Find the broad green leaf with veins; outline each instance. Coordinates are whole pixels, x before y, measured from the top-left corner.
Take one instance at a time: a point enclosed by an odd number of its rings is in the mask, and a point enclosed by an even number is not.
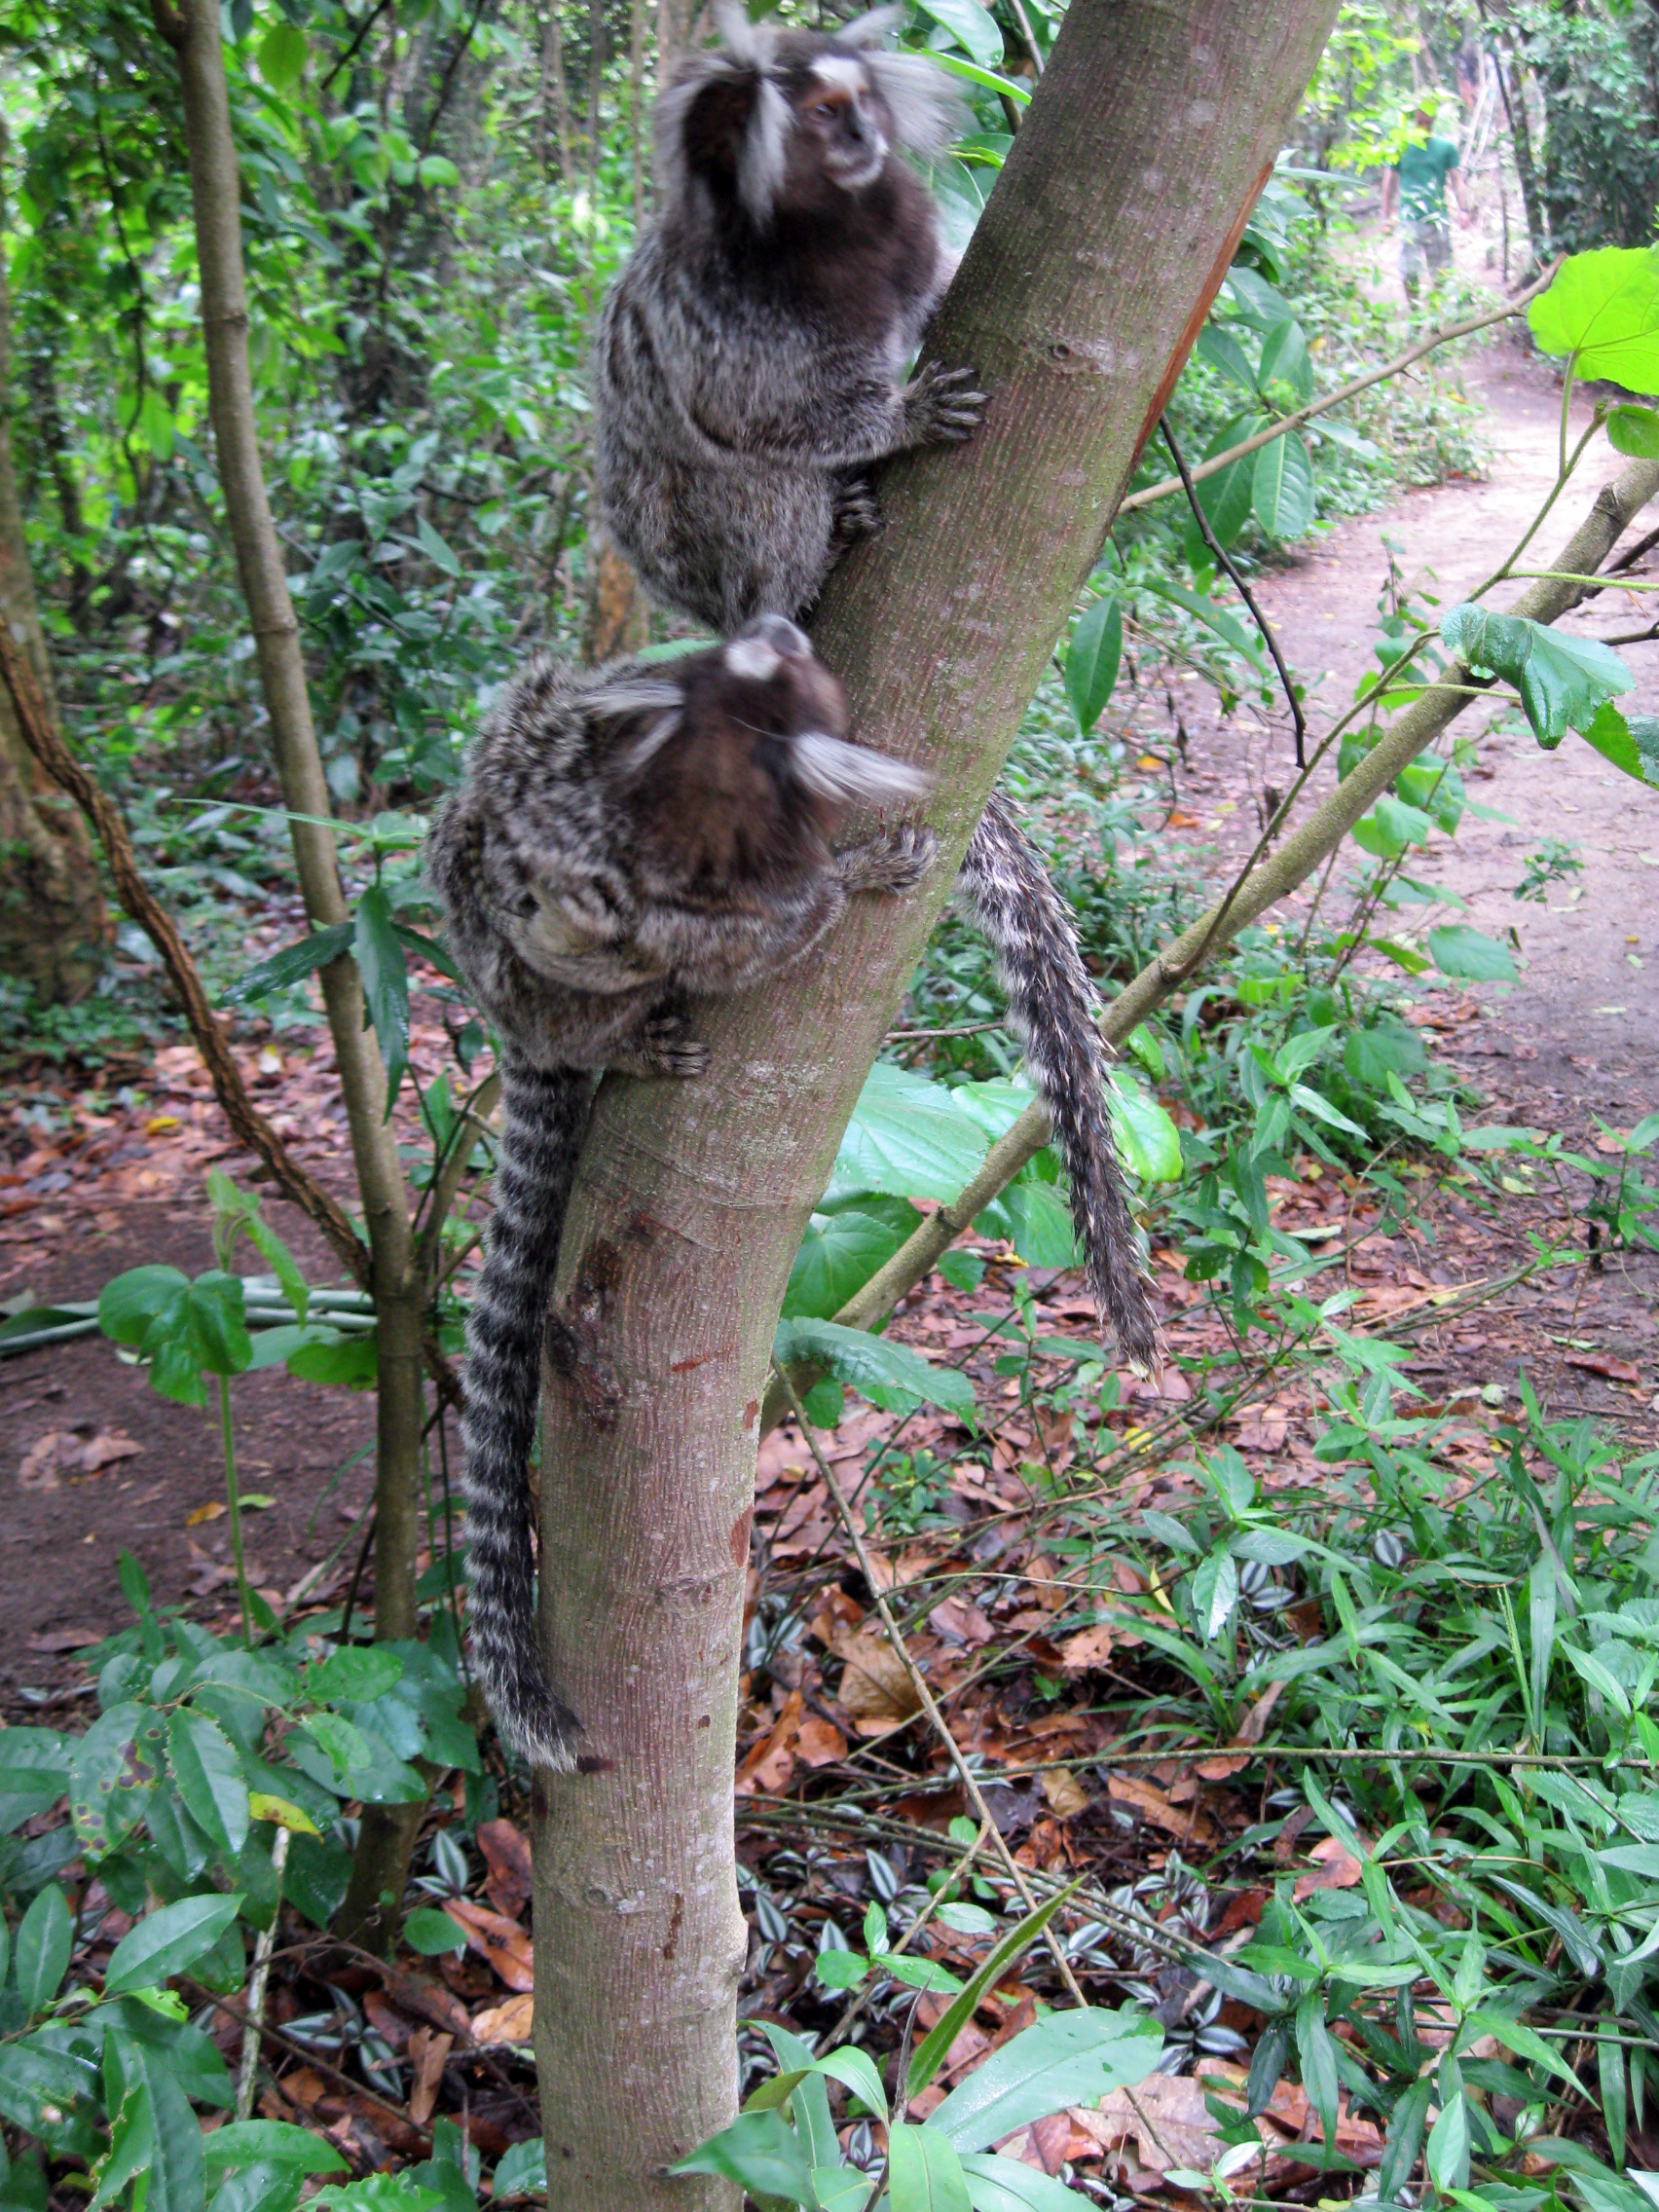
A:
[[[1604,700],[1632,688],[1635,679],[1620,656],[1599,641],[1576,637],[1520,616],[1492,613],[1467,601],[1451,608],[1441,621],[1442,640],[1472,668],[1488,669],[1519,688],[1523,706],[1540,743],[1548,750],[1560,744],[1569,727],[1587,732]]]
[[[1553,354],[1571,354],[1577,376],[1610,381],[1640,394],[1659,393],[1659,246],[1643,248],[1604,248],[1570,257],[1563,265],[1549,290],[1530,303],[1527,318],[1541,350]]]

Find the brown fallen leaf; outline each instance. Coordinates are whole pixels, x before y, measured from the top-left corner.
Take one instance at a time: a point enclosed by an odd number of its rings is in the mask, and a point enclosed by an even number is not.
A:
[[[409,2120],[418,2127],[424,2126],[435,2107],[446,2061],[454,2044],[454,2036],[423,2026],[410,2035],[409,2054],[414,2064],[414,2074],[408,2105]]]
[[[844,1662],[839,1703],[854,1718],[859,1733],[878,1733],[898,1721],[908,1719],[920,1709],[920,1701],[906,1669],[882,1634],[852,1634],[840,1630],[830,1647]]]
[[[737,1794],[778,1793],[785,1788],[794,1764],[793,1745],[802,1720],[803,1703],[801,1692],[793,1689],[789,1694],[773,1727],[751,1748],[737,1769],[733,1787]]]
[[[835,1763],[847,1757],[847,1739],[831,1721],[815,1714],[803,1720],[795,1740],[794,1751],[806,1765],[815,1768]]]
[[[33,1444],[20,1459],[18,1478],[19,1487],[26,1490],[54,1490],[63,1478],[93,1475],[118,1460],[140,1454],[144,1448],[119,1430],[101,1431],[90,1438],[73,1428],[48,1431]]]
[[[972,1602],[952,1597],[942,1601],[928,1613],[928,1624],[942,1641],[972,1646],[978,1646],[991,1641],[995,1634],[993,1624],[981,1609]]]
[[[1073,1773],[1064,1767],[1051,1767],[1044,1770],[1040,1778],[1043,1793],[1052,1813],[1060,1820],[1068,1819],[1086,1810],[1090,1800]]]
[[[65,1630],[45,1632],[29,1637],[28,1646],[31,1651],[42,1654],[55,1654],[81,1649],[99,1641],[103,1632],[92,1629],[70,1628]]]
[[[1075,1633],[1061,1641],[1058,1647],[1063,1669],[1068,1673],[1084,1673],[1105,1664],[1113,1650],[1116,1634],[1114,1627],[1107,1623],[1098,1623]]]
[[[1261,1743],[1267,1720],[1284,1689],[1283,1680],[1272,1681],[1245,1712],[1233,1742],[1239,1745],[1256,1745]],[[1248,1762],[1246,1757],[1221,1753],[1196,1762],[1196,1773],[1207,1780],[1219,1780],[1237,1772]]]
[[[1608,1379],[1639,1385],[1641,1379],[1640,1370],[1634,1362],[1604,1352],[1567,1353],[1565,1364],[1577,1369],[1587,1371]]]
[[[1314,1867],[1298,1875],[1294,1887],[1293,1897],[1299,1901],[1319,1890],[1349,1888],[1359,1884],[1362,1874],[1361,1865],[1336,1837],[1326,1835],[1312,1849],[1309,1856],[1316,1862]]]
[[[475,2040],[481,2046],[529,2043],[532,2039],[534,2004],[534,1995],[526,1994],[510,1998],[498,2006],[483,2009],[473,2016],[471,2024]]]
[[[1178,1805],[1153,1783],[1135,1775],[1112,1773],[1107,1783],[1111,1799],[1129,1806],[1145,1820],[1179,1839],[1208,1844],[1216,1840],[1220,1831],[1196,1798],[1189,1806]]]
[[[534,1970],[531,1941],[526,1932],[510,1919],[467,1899],[446,1899],[443,1908],[465,1932],[469,1947],[483,1956],[509,1989],[529,1993],[534,1987]]]
[[[489,1869],[486,1892],[496,1908],[510,1919],[518,1920],[532,1894],[532,1865],[529,1839],[504,1818],[479,1824],[476,1836]]]

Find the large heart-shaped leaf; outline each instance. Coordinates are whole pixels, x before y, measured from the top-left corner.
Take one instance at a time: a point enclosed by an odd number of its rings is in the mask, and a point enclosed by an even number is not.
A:
[[[820,1319],[803,1317],[779,1321],[774,1343],[773,1359],[781,1366],[808,1363],[827,1369],[837,1381],[888,1411],[909,1413],[925,1402],[940,1406],[972,1423],[976,1410],[973,1383],[960,1370],[938,1367],[907,1346],[871,1334]]]
[[[832,1201],[864,1191],[953,1200],[977,1170],[986,1149],[985,1136],[967,1116],[957,1110],[946,1088],[880,1061],[871,1068],[839,1148],[827,1198]]]
[[[1458,603],[1442,617],[1441,634],[1446,644],[1473,669],[1485,669],[1517,685],[1526,713],[1541,744],[1550,749],[1561,742],[1569,727],[1586,732],[1604,701],[1634,686],[1634,677],[1619,655],[1597,640],[1576,637],[1520,616],[1492,613],[1472,603]]]
[[[1642,395],[1659,392],[1659,246],[1627,249],[1608,247],[1569,257],[1563,264],[1549,289],[1530,305],[1527,317],[1541,350],[1555,354],[1572,354],[1578,376],[1611,381]]]

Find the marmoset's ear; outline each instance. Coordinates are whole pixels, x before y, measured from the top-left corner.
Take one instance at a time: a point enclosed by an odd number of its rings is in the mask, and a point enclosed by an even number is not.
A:
[[[806,731],[786,739],[791,776],[806,790],[819,796],[842,803],[862,801],[877,806],[924,796],[932,789],[932,776],[903,761],[822,731]]]

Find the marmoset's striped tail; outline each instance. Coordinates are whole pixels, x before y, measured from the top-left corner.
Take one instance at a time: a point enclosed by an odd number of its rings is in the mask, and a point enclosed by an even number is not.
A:
[[[468,1551],[470,1645],[487,1699],[504,1739],[532,1762],[569,1772],[574,1765],[582,1725],[552,1692],[540,1653],[535,1608],[529,1461],[538,1416],[541,1340],[559,1242],[593,1089],[592,1075],[575,1069],[539,1070],[506,1049],[501,1057],[503,1115],[494,1190],[494,1210],[483,1236],[484,1263],[466,1327],[463,1494]]]
[[[1082,959],[1075,919],[999,793],[993,793],[966,854],[957,881],[998,959],[1013,1026],[1022,1046],[1031,1080],[1048,1108],[1069,1179],[1073,1221],[1085,1255],[1088,1281],[1102,1314],[1110,1317],[1124,1356],[1147,1371],[1159,1361],[1158,1326],[1113,1139],[1107,1104],[1107,1052],[1096,1024],[1094,992]]]

